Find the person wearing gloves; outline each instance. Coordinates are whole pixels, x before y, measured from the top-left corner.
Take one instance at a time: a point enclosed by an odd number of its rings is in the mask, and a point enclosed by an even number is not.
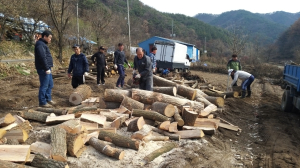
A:
[[[36,42],[34,52],[35,50],[35,65],[38,75],[39,75],[40,85],[38,96],[39,102],[39,106],[44,107],[51,107],[51,105],[55,105],[55,103],[52,99],[51,95],[53,86],[53,80],[51,72],[51,68],[53,67],[53,59],[51,55],[50,51],[47,45],[47,44],[51,43],[52,36],[51,32],[46,30],[42,33],[42,37]]]
[[[100,85],[100,77],[101,79],[101,84],[104,85],[105,85],[105,79],[104,81],[105,72],[105,68],[108,69],[108,67],[107,67],[104,53],[105,49],[103,46],[100,46],[99,48],[99,52],[96,53],[91,57],[91,61],[92,60],[95,65],[96,63],[97,69],[97,85]]]
[[[144,55],[142,48],[137,48],[136,51],[137,56],[135,56],[134,61],[134,63],[133,74],[137,73],[136,71],[137,69],[138,73],[139,74],[135,75],[135,78],[140,78],[139,85],[139,89],[147,90],[149,91],[153,91],[153,82],[152,63],[150,57]]]
[[[232,76],[233,78],[233,80],[231,84],[231,91],[232,89],[232,88],[238,79],[241,79],[242,81],[242,94],[241,98],[245,98],[246,94],[246,89],[248,93],[247,96],[248,97],[252,96],[251,95],[251,90],[250,86],[254,80],[255,79],[253,75],[247,72],[239,70],[238,71],[231,69],[228,70],[228,75]]]
[[[152,70],[154,74],[156,71],[156,56],[155,56],[157,49],[157,47],[153,46],[151,49],[151,53],[149,55],[150,58],[152,63]]]
[[[74,54],[71,56],[68,70],[68,77],[71,78],[71,73],[73,74],[72,77],[72,81],[71,83],[74,89],[78,87],[79,85],[84,84],[84,76],[88,76],[89,67],[88,62],[86,56],[82,53],[80,51],[80,46],[76,44],[72,47],[74,50],[75,54]]]
[[[124,49],[124,45],[121,43],[119,43],[118,46],[118,51],[117,49],[114,53],[114,68],[118,70],[119,76],[118,81],[117,79],[116,87],[121,88],[123,88],[124,84],[125,74],[124,62],[129,66],[130,69],[131,67],[127,60],[126,59],[125,54],[123,50]]]
[[[232,57],[231,61],[230,59],[227,65],[227,70],[232,69],[236,71],[241,70],[242,70],[242,68],[239,60],[238,59],[236,54],[233,54]],[[237,86],[237,83],[235,83],[234,86]],[[234,79],[232,75],[232,80]]]

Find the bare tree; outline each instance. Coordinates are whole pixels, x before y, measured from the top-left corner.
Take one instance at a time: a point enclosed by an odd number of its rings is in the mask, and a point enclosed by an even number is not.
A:
[[[229,33],[230,40],[229,41],[229,47],[233,54],[240,54],[245,47],[246,43],[248,39],[248,35],[244,34],[244,32],[242,28],[239,28],[233,25],[228,29]]]
[[[72,5],[76,1],[72,0],[48,0],[48,5],[52,21],[57,32],[58,40],[59,53],[58,57],[61,64],[62,63],[62,59],[63,41],[63,36],[66,29],[68,23],[70,19],[70,12],[69,12]]]

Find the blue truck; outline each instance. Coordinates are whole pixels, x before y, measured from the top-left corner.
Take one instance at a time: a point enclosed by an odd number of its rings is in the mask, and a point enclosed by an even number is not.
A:
[[[284,69],[283,78],[284,83],[281,87],[285,90],[284,91],[282,98],[281,107],[284,112],[289,112],[295,110],[300,110],[300,66],[292,65],[285,65]]]

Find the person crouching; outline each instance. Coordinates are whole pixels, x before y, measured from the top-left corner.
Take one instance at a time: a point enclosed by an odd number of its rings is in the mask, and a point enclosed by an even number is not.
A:
[[[247,72],[239,70],[238,71],[231,69],[228,70],[228,75],[232,76],[233,78],[233,80],[231,84],[231,91],[232,89],[232,88],[238,79],[241,79],[242,81],[242,94],[241,98],[245,98],[246,94],[246,89],[248,93],[247,96],[248,97],[252,96],[251,95],[251,90],[250,86],[254,80],[255,79],[253,75]]]

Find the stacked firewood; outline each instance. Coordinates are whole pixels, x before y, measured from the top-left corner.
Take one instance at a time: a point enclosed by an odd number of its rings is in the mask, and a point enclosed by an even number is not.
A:
[[[105,77],[112,77],[112,75],[114,75],[118,73],[117,70],[114,69],[114,62],[113,64],[114,59],[114,55],[113,53],[111,54],[106,54],[106,63],[108,67],[108,69],[105,69]],[[90,73],[96,75],[97,73],[97,68],[96,66],[91,59],[92,55],[88,55],[87,57],[89,64],[90,69]]]

